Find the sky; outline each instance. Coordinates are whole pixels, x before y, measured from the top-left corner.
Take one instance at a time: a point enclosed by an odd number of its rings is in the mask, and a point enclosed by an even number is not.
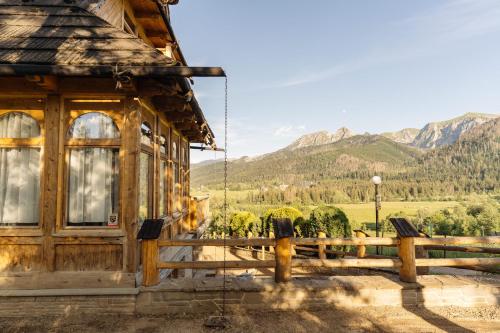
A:
[[[468,112],[500,113],[500,0],[415,1],[383,0],[372,1],[298,0],[181,0],[178,5],[171,6],[172,25],[183,52],[190,66],[222,66],[228,75],[229,131],[228,154],[230,158],[259,155],[282,148],[304,134],[322,130],[333,131],[344,126],[357,133],[378,133],[410,127],[421,128],[428,122],[449,119]],[[224,145],[224,78],[195,78],[194,90],[219,146]],[[192,151],[192,162],[224,157],[221,153]]]

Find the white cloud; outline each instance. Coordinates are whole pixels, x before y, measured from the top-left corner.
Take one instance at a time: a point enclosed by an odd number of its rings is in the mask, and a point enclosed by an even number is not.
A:
[[[302,132],[307,128],[303,125],[296,126],[290,125],[285,125],[280,127],[275,130],[273,135],[277,137],[291,137],[296,136],[297,131],[298,132]]]

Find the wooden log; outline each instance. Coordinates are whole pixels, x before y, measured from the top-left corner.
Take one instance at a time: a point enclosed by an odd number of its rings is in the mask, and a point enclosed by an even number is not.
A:
[[[330,259],[326,260],[318,259],[294,259],[292,262],[292,267],[318,267],[339,268],[343,268],[356,267],[360,268],[375,267],[401,267],[401,260],[397,259]]]
[[[281,238],[276,240],[275,256],[276,260],[275,265],[275,282],[280,283],[288,282],[291,278],[292,258],[292,247],[291,238],[285,237],[287,238]]]
[[[158,240],[142,240],[142,255],[143,277],[143,286],[151,286],[156,285],[160,282],[159,267],[158,260],[159,262],[159,255]]]
[[[401,237],[400,242],[398,249],[400,260],[401,258],[402,265],[399,272],[400,280],[405,282],[409,282],[413,283],[416,282],[416,277],[415,252],[414,237]]]
[[[189,209],[189,213],[190,227],[191,231],[193,231],[197,230],[198,226],[197,211],[197,207],[198,201],[192,198],[190,200]]]
[[[358,245],[357,250],[357,256],[358,258],[362,258],[366,256],[366,246],[364,245]],[[363,232],[359,230],[356,230],[355,233],[356,237],[359,238],[366,238],[366,234]]]
[[[327,258],[325,250],[326,250],[326,245],[322,244],[321,243],[318,247],[318,255],[319,259],[325,259]],[[323,239],[327,238],[326,237],[326,233],[322,232],[318,232],[318,238]]]
[[[274,239],[259,238],[249,239],[243,238],[238,239],[199,239],[183,240],[179,239],[173,240],[159,240],[159,247],[172,246],[235,246],[270,246],[276,244]]]
[[[274,241],[275,235],[273,231],[270,231],[269,234],[269,240],[270,238],[273,242],[274,245]],[[274,252],[274,248],[271,244],[269,247],[269,251],[270,253],[274,253],[275,251]]]
[[[477,266],[485,266],[500,265],[500,258],[443,258],[439,259],[416,259],[415,262],[416,266]]]
[[[427,250],[433,250],[454,251],[458,252],[475,253],[500,254],[500,248],[480,247],[471,247],[473,246],[467,247],[456,246],[436,245],[427,245],[423,247]]]
[[[292,240],[293,244],[298,245],[318,245],[322,244],[327,245],[386,245],[398,245],[398,238],[328,238],[324,239],[314,238],[296,238]]]
[[[224,267],[224,261],[190,261],[176,262],[170,261],[172,262],[162,262],[158,263],[158,268],[163,269],[215,269]],[[225,261],[225,267],[231,269],[237,269],[260,268],[271,268],[275,266],[275,260],[243,260],[241,261]]]
[[[300,246],[296,246],[295,249],[297,250],[310,252],[314,252],[319,253],[319,249],[317,248],[313,248]]]
[[[415,245],[457,245],[480,244],[500,244],[500,236],[491,236],[487,237],[464,237],[430,238],[415,238]]]

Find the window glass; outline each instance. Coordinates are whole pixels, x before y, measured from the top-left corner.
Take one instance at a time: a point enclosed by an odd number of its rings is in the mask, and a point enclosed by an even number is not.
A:
[[[31,138],[40,136],[40,128],[37,121],[30,116],[26,114],[19,112],[11,112],[0,116],[0,138]]]
[[[151,127],[147,122],[143,122],[141,126],[141,143],[146,145],[151,146],[153,145],[153,134],[151,128]]]
[[[69,174],[67,224],[77,226],[93,225],[98,226],[111,225],[115,225],[118,217],[119,176],[119,149],[113,148],[71,148],[69,155]]]
[[[176,160],[178,159],[177,152],[177,146],[176,142],[173,142],[172,145],[172,158]]]
[[[5,226],[12,225],[27,226],[38,225],[39,220],[40,170],[40,148],[0,148],[0,224]],[[21,126],[17,128],[21,132]]]
[[[166,137],[162,135],[161,137],[160,135],[160,153],[163,154],[167,154],[167,145],[168,143]]]
[[[173,176],[172,188],[173,198],[173,207],[174,211],[178,211],[179,209],[179,202],[180,198],[179,194],[180,190],[179,176],[179,172],[178,163],[173,163],[173,170],[172,168]]]
[[[150,167],[149,169],[151,155],[145,153],[140,153],[140,160],[139,191],[139,218],[142,222],[147,218],[151,218],[150,201]]]
[[[80,116],[75,120],[69,130],[68,135],[70,138],[89,139],[110,139],[119,138],[119,131],[113,120],[107,115],[97,112],[90,112],[92,113],[87,113]]]
[[[159,211],[161,216],[167,215],[167,211],[165,201],[166,182],[166,178],[167,162],[163,160],[162,160],[160,164],[159,191]]]

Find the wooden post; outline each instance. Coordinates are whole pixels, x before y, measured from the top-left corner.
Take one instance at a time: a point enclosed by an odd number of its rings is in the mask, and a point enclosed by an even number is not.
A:
[[[416,281],[416,275],[415,252],[414,237],[400,237],[400,243],[398,246],[398,250],[399,256],[402,262],[402,265],[399,272],[400,279],[401,281],[415,283]]]
[[[270,231],[269,234],[269,238],[274,239],[275,237],[274,232]],[[274,252],[274,248],[275,247],[271,246],[269,248],[270,253],[274,253],[275,251]]]
[[[358,245],[357,248],[357,258],[364,258],[366,255],[366,246],[364,245]],[[355,232],[355,236],[358,238],[366,238],[366,234],[363,232],[359,230],[356,230]]]
[[[190,223],[189,223],[191,231],[196,231],[198,227],[197,212],[197,202],[194,198],[190,198],[189,209],[189,217]]]
[[[319,253],[319,259],[327,259],[326,253],[325,251],[326,249],[326,245],[322,244],[321,244],[318,246],[319,250],[318,255]],[[324,232],[318,232],[318,238],[326,238],[326,233]]]
[[[281,238],[276,240],[276,251],[275,255],[276,259],[275,276],[275,281],[278,283],[288,282],[291,278],[292,258],[292,250],[291,237]]]
[[[160,282],[160,278],[158,266],[159,256],[158,240],[142,240],[142,255],[143,277],[143,286],[151,286],[156,285]]]
[[[253,233],[250,231],[248,231],[247,236],[248,240],[249,239],[253,238]],[[252,250],[252,246],[248,246],[248,249],[251,250]]]

